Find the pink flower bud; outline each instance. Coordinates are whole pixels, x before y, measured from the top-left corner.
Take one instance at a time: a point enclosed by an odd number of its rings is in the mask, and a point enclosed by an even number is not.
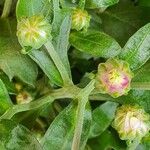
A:
[[[96,86],[101,93],[106,93],[110,95],[115,98],[120,96],[123,95],[127,94],[130,89],[130,85],[133,74],[130,69],[128,63],[122,60],[112,59],[110,59],[105,62],[106,63],[101,63],[98,67],[98,72],[96,78]]]

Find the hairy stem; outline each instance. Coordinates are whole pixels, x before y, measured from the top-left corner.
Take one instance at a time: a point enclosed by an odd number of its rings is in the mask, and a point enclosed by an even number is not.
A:
[[[66,88],[63,88],[59,89],[49,93],[41,98],[35,101],[25,104],[15,105],[6,111],[0,118],[0,120],[3,119],[10,119],[16,114],[20,112],[31,110],[39,108],[44,105],[48,103],[52,103],[55,99],[68,98],[72,98],[77,94],[79,89],[77,88],[71,88],[73,89],[69,88],[68,89]]]
[[[84,113],[86,104],[88,100],[88,98],[90,94],[94,88],[94,86],[95,80],[92,80],[84,89],[83,88],[79,94],[78,94],[76,99],[78,99],[78,104],[76,118],[75,130],[73,140],[72,146],[72,150],[79,150],[81,135],[83,126],[84,118]]]
[[[2,18],[4,18],[8,17],[9,14],[11,9],[12,1],[13,0],[5,0],[3,11],[1,17]]]
[[[131,87],[133,89],[146,90],[150,90],[150,82],[132,82]]]
[[[55,50],[51,42],[47,42],[45,45],[46,48],[49,54],[54,62],[56,66],[59,71],[64,83],[64,86],[73,85],[73,84],[66,69],[61,60],[59,56]]]

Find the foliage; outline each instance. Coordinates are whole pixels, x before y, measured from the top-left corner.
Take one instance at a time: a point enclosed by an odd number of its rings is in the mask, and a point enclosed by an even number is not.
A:
[[[0,11],[1,15],[0,22],[0,150],[83,150],[106,150],[110,149],[119,150],[150,150],[150,133],[146,134],[150,127],[150,60],[150,2],[147,0],[0,0]],[[122,136],[123,128],[120,129],[120,124],[130,128],[130,134],[133,135],[132,129],[141,132],[140,128],[144,130],[143,124],[146,119],[146,130],[137,140],[136,137],[123,140]],[[117,115],[120,116],[119,112],[119,108],[126,108],[126,106],[135,106],[141,110],[137,113],[134,109],[134,116],[130,109],[126,113],[127,117],[123,116],[119,124]],[[110,92],[116,89],[120,91],[123,86],[127,91],[120,94]],[[143,119],[139,114],[144,111]],[[115,123],[115,130],[113,124],[114,120],[117,120]],[[126,81],[128,81],[128,86],[125,85]],[[109,61],[109,66],[105,65]],[[95,87],[98,83],[99,88]],[[99,83],[103,83],[103,86]]]

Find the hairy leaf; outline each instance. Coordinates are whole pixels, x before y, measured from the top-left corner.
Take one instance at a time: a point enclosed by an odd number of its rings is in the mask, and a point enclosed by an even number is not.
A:
[[[42,150],[41,146],[40,145],[33,135],[32,135],[30,131],[21,125],[17,125],[16,123],[9,120],[1,120],[0,123],[0,143],[4,148],[10,150],[8,149],[15,150],[21,150],[19,149],[25,150],[29,148],[33,150]]]
[[[148,7],[150,7],[150,1],[146,0],[138,0],[138,5]]]
[[[12,103],[8,94],[8,92],[4,84],[0,78],[0,115],[2,115],[8,108],[12,106]]]
[[[115,4],[119,2],[119,0],[87,0],[86,3],[86,7],[91,8],[99,8],[108,7]]]
[[[150,57],[150,44],[149,46],[150,40],[150,23],[148,23],[148,24],[141,28],[131,37],[130,37],[128,41],[124,47],[122,53],[120,54],[120,58],[123,59],[129,63],[131,68],[134,70],[135,70],[141,67]]]
[[[67,52],[68,54],[69,42],[69,37],[71,25],[71,18],[70,9],[60,9],[59,2],[58,0],[57,1],[53,0],[53,8],[54,16],[52,24],[52,30],[53,40],[53,44],[55,48],[56,52],[57,51],[60,58],[67,70],[69,75],[71,76],[71,74],[69,62]]]
[[[145,111],[149,112],[150,114],[150,103],[149,99],[150,95],[150,91],[148,90],[131,90],[128,94],[127,96],[123,96],[117,99],[119,103],[126,104],[130,104],[132,105],[137,104],[145,109]]]
[[[51,7],[50,7],[51,5],[49,0],[37,0],[39,1],[35,0],[18,0],[16,10],[17,19],[20,19],[22,17],[29,17],[35,15],[44,15],[46,18],[47,16],[51,11]]]
[[[85,34],[79,32],[75,32],[71,33],[70,38],[70,43],[77,49],[86,53],[88,53],[92,55],[93,56],[103,57],[108,58],[116,56],[120,53],[121,49],[121,48],[117,42],[112,38],[104,33],[100,32],[93,31]]]
[[[2,24],[1,29],[2,27],[2,31],[0,34],[0,69],[2,69],[8,76],[10,80],[15,76],[18,77],[25,82],[31,85],[34,85],[37,75],[38,74],[37,67],[35,64],[28,56],[21,54],[21,48],[14,33],[17,30],[13,29],[16,24],[17,23],[13,20],[0,20],[0,24]]]
[[[92,123],[90,131],[90,138],[92,138],[101,134],[102,132],[106,130],[111,123],[115,116],[115,112],[118,105],[117,103],[113,102],[107,102],[103,104],[98,107],[93,111],[92,116],[93,116]]]
[[[147,63],[142,66],[143,67],[139,69],[134,72],[134,75],[133,82],[139,82],[140,85],[140,82],[149,83],[150,83],[150,61],[147,62]]]
[[[77,106],[75,103],[72,103],[58,115],[50,126],[45,135],[43,139],[42,140],[42,144],[45,150],[70,150],[71,148],[72,141],[74,132],[75,124],[75,118]],[[79,146],[83,147],[84,146],[88,136],[89,132],[90,125],[91,119],[91,113],[89,108],[87,106],[84,116],[84,123],[82,133],[81,141],[81,145]]]
[[[29,55],[40,67],[50,80],[51,82],[56,84],[57,85],[61,86],[63,83],[62,84],[62,79],[56,67],[51,59],[48,55],[47,52],[43,49],[41,50],[33,50],[29,52]]]
[[[99,137],[92,139],[90,139],[88,143],[92,150],[105,150],[109,149],[118,150],[125,150],[126,145],[124,141],[121,141],[116,133],[116,131],[115,133],[113,129],[112,131],[107,130],[106,131],[102,133]]]
[[[57,47],[56,49],[61,59],[69,74],[71,76],[70,66],[69,64],[68,55],[67,51],[68,53],[69,38],[70,31],[71,25],[71,18],[69,13],[64,19],[60,27],[60,30],[57,41]]]
[[[132,36],[137,30],[148,22],[149,22],[150,18],[150,16],[146,14],[150,14],[150,10],[148,8],[144,8],[133,5],[135,4],[130,0],[120,0],[118,4],[105,10],[103,13],[99,14],[102,20],[101,28],[105,31],[104,32],[113,37],[118,41],[121,46],[124,46],[125,42],[126,43],[130,36]]]

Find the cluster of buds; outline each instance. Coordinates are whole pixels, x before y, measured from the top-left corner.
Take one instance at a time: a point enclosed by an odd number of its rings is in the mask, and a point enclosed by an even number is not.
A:
[[[19,42],[20,43],[22,47],[31,47],[37,49],[38,49],[44,44],[48,41],[47,40],[51,38],[51,26],[47,20],[42,16],[34,16],[27,18],[23,18],[18,22],[17,29],[17,34]]]
[[[129,105],[124,105],[117,109],[116,116],[112,125],[118,132],[121,139],[124,140],[132,141],[137,138],[139,138],[139,139],[143,137],[149,132],[150,128],[150,118],[149,114],[148,114],[140,107],[136,105],[133,106]]]
[[[84,29],[82,30],[87,30],[87,29],[89,26],[90,21],[91,17],[90,16],[86,10],[78,9],[77,8],[73,10],[72,15],[72,29],[74,29],[78,31]]]
[[[100,92],[105,94],[106,93],[110,95],[115,98],[124,95],[126,95],[130,89],[130,85],[133,74],[130,69],[128,63],[122,60],[114,59],[108,59],[105,63],[101,63],[98,67],[98,72],[96,76],[96,87]]]

